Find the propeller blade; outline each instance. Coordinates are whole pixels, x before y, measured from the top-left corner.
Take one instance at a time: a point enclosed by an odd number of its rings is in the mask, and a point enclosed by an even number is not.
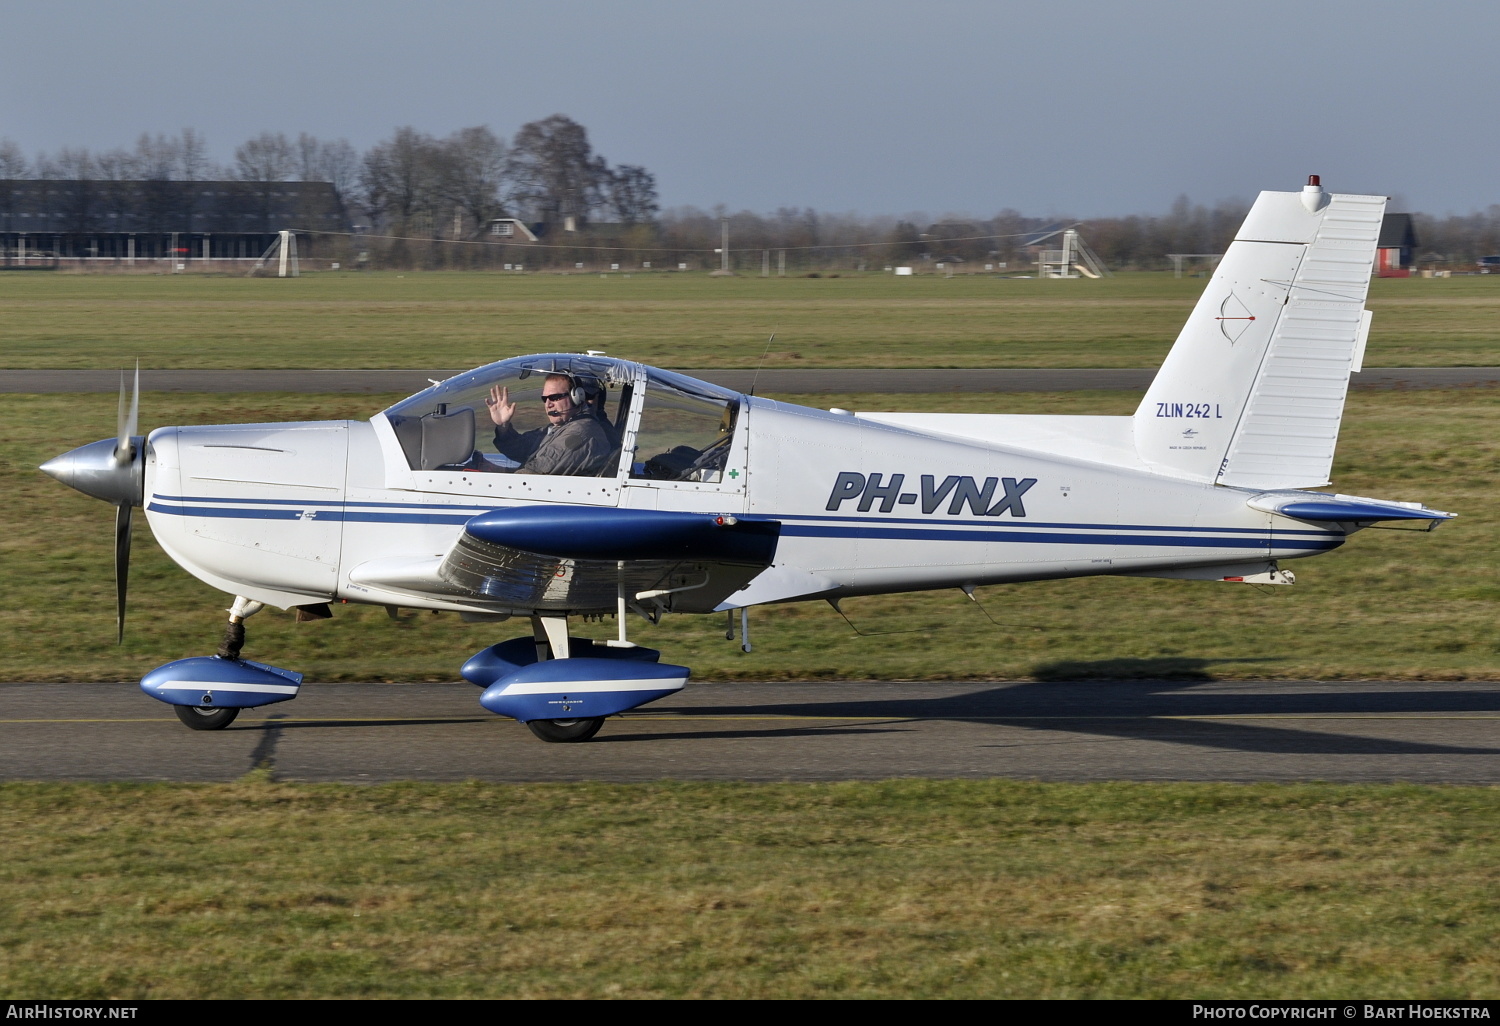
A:
[[[117,415],[117,440],[114,456],[116,464],[122,466],[130,462],[133,457],[131,440],[137,431],[140,388],[139,371],[139,362],[137,359],[134,377],[134,386],[127,414],[125,372],[121,371],[121,384]]]
[[[117,439],[114,454],[117,464],[122,462],[120,458],[122,451],[127,449],[129,444],[129,437],[126,424],[126,386],[125,373],[122,369],[121,373],[117,415]]]
[[[117,505],[114,555],[117,598],[117,644],[122,643],[125,615],[131,541],[132,513],[134,508],[128,504]]]

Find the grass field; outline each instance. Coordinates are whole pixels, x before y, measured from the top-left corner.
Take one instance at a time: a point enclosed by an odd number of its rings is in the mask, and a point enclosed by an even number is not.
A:
[[[115,368],[139,358],[146,368],[464,368],[523,353],[593,349],[674,368],[727,368],[766,367],[1153,367],[1159,364],[1206,282],[1159,273],[1124,274],[1104,281],[870,275],[815,279],[708,278],[700,275],[521,275],[415,272],[404,274],[323,273],[285,280],[195,276],[114,276],[25,273],[0,274],[0,368]],[[1368,305],[1376,313],[1365,364],[1372,366],[1500,365],[1500,276],[1443,279],[1375,280]]]
[[[864,632],[917,631],[889,637],[857,637],[828,605],[815,602],[753,610],[753,654],[725,641],[720,617],[668,617],[658,628],[634,621],[631,634],[710,679],[1048,679],[1082,677],[1489,679],[1500,676],[1500,549],[1493,498],[1500,475],[1500,395],[1491,389],[1353,394],[1334,471],[1340,491],[1427,503],[1462,515],[1435,533],[1365,530],[1334,554],[1288,564],[1301,582],[1287,589],[1200,582],[1099,578],[980,589],[990,616],[1013,627],[995,628],[958,591],[846,601],[844,608]],[[34,469],[45,458],[113,432],[114,396],[11,396],[0,444],[0,484],[8,500],[0,509],[0,680],[128,680],[169,659],[212,651],[218,643],[227,598],[188,577],[161,553],[138,516],[126,642],[114,646],[111,507],[61,486]],[[246,655],[302,670],[310,680],[451,680],[469,653],[525,631],[523,624],[464,624],[457,616],[408,613],[396,623],[375,607],[338,606],[334,620],[295,625],[290,614],[270,610],[252,619]],[[142,425],[370,416],[382,397],[147,395]],[[1133,408],[1132,394],[1091,393],[1074,395],[826,396],[815,401],[855,409],[931,409],[1118,414]]]
[[[1496,788],[899,781],[869,784],[399,785],[360,788],[280,784],[259,772],[232,786],[0,783],[0,998],[397,997],[1491,997],[1500,990]],[[531,350],[596,348],[674,366],[754,366],[772,326],[779,332],[767,366],[1151,366],[1160,360],[1203,282],[1147,275],[1095,282],[856,278],[805,280],[444,275],[309,276],[295,281],[0,275],[0,366],[115,367],[138,354],[146,367],[455,367]],[[1497,678],[1500,668],[1494,492],[1500,479],[1500,393],[1461,390],[1353,394],[1334,475],[1340,491],[1425,502],[1463,515],[1435,535],[1369,530],[1320,560],[1292,563],[1302,583],[1290,589],[1106,578],[983,589],[996,629],[956,593],[845,603],[862,629],[918,631],[863,639],[819,602],[754,611],[754,653],[724,642],[719,619],[678,617],[634,634],[706,678]],[[0,680],[131,680],[158,663],[215,647],[226,601],[166,560],[138,519],[127,643],[114,646],[111,509],[37,473],[39,461],[114,432],[113,395],[7,396],[0,448]],[[453,679],[464,656],[522,629],[340,606],[333,621],[300,625],[274,610],[252,619],[247,654],[304,670],[310,680]],[[1370,365],[1500,364],[1500,281],[1373,282]],[[396,397],[146,395],[141,425],[365,417]],[[1136,395],[825,396],[815,402],[857,409],[1127,414]]]
[[[1495,788],[1301,785],[1068,785],[962,781],[792,785],[397,785],[363,788],[274,784],[253,777],[230,786],[0,784],[0,998],[479,997],[926,997],[1387,998],[1496,997],[1500,810]]]

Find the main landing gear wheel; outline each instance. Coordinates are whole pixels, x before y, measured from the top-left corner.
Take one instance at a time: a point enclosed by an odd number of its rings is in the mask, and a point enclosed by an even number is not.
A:
[[[240,710],[236,707],[220,707],[175,705],[174,709],[181,722],[193,730],[206,731],[224,729],[234,721]]]
[[[554,743],[575,743],[589,740],[600,730],[604,722],[603,716],[594,718],[539,720],[531,720],[526,724],[534,735],[544,741]]]

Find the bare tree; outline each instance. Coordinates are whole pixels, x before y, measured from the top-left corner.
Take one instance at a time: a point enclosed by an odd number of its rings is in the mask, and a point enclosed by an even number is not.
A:
[[[443,197],[470,218],[476,230],[492,218],[500,216],[504,213],[500,197],[508,165],[508,151],[505,143],[486,126],[477,126],[458,130],[441,142],[435,155]]]
[[[423,227],[431,228],[432,216],[438,193],[434,155],[437,145],[431,137],[409,126],[397,129],[392,138],[373,147],[365,156],[360,178],[371,215],[400,234]]]
[[[124,149],[115,149],[95,154],[94,164],[97,181],[102,223],[108,231],[128,231],[132,225],[135,206],[133,183],[136,179],[137,164],[132,154]]]
[[[294,177],[301,182],[320,182],[330,184],[341,203],[348,204],[358,179],[360,167],[359,155],[345,138],[326,142],[306,132],[300,133],[294,147],[293,157],[295,165]]]
[[[62,227],[65,231],[81,233],[96,229],[101,210],[99,191],[95,182],[96,170],[95,160],[86,148],[63,147],[53,158],[38,157],[38,166],[45,165],[46,173],[38,176],[57,183],[53,190],[55,207],[62,217]]]
[[[30,175],[30,167],[19,145],[7,138],[2,138],[0,142],[0,179],[10,180],[25,179]]]
[[[1476,211],[1466,215],[1449,215],[1440,219],[1431,215],[1413,214],[1414,225],[1420,248],[1416,258],[1418,262],[1432,264],[1443,263],[1452,268],[1470,266],[1481,257],[1500,253],[1500,205],[1491,205],[1484,211]]]
[[[18,144],[9,139],[0,139],[0,223],[5,231],[13,230],[13,223],[19,191],[16,182],[30,176],[30,166]]]
[[[148,133],[142,133],[137,142],[134,157],[135,165],[135,177],[143,181],[170,181],[176,179],[181,163],[181,141],[158,133],[154,138]]]
[[[296,169],[292,147],[283,133],[264,132],[235,148],[235,177],[244,183],[251,212],[261,232],[269,232],[285,226],[271,224],[272,194],[274,185],[290,178]]]
[[[180,134],[178,146],[178,178],[183,181],[190,182],[202,181],[213,177],[215,169],[207,154],[207,143],[203,136],[191,128],[184,128]]]
[[[593,154],[585,128],[565,115],[557,114],[522,126],[514,136],[508,167],[512,200],[537,220],[562,221],[569,217],[586,218],[592,210],[603,205],[603,193],[608,177],[608,169],[604,159]]]
[[[284,134],[264,132],[237,147],[235,151],[235,176],[242,181],[265,184],[284,181],[290,178],[295,171],[293,149]]]
[[[55,212],[66,205],[67,189],[63,183],[65,173],[58,160],[43,151],[36,155],[32,167],[34,205],[40,205],[42,221],[31,226],[32,230],[40,233],[49,230],[56,230],[61,226],[59,222],[66,223],[66,213],[61,219],[55,219]],[[33,212],[33,219],[39,215]]]
[[[215,169],[208,157],[206,140],[194,128],[184,128],[177,139],[177,163],[176,176],[181,184],[176,191],[179,198],[178,205],[182,219],[181,224],[184,231],[191,232],[195,230],[194,220],[197,214],[205,205],[196,184],[212,176]]]
[[[913,222],[903,220],[897,222],[889,236],[890,245],[885,257],[893,262],[910,261],[921,256],[926,247],[922,239],[919,227]]]
[[[137,166],[133,155],[127,151],[119,148],[95,154],[94,161],[96,173],[101,181],[123,182],[135,180]]]
[[[135,212],[134,227],[147,232],[168,231],[181,220],[181,194],[171,183],[177,178],[181,164],[181,145],[179,139],[158,132],[154,137],[149,133],[141,133],[132,156],[133,166],[131,177],[141,183],[132,190]]]
[[[316,137],[303,131],[298,137],[295,146],[294,158],[297,166],[296,177],[300,182],[320,181],[322,145]]]
[[[654,222],[659,212],[659,206],[655,178],[643,167],[635,165],[620,165],[610,173],[608,183],[610,205],[615,217],[625,225],[648,224]]]
[[[358,153],[346,139],[341,138],[335,141],[323,143],[319,159],[320,180],[328,182],[337,194],[341,202],[347,202],[351,196],[358,179],[360,162]]]

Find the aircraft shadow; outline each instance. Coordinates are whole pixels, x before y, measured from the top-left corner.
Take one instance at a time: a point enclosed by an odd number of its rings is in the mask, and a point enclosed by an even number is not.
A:
[[[1270,754],[1426,755],[1498,755],[1500,747],[1476,747],[1342,734],[1313,728],[1314,721],[1301,721],[1296,728],[1265,721],[1176,719],[1172,717],[1381,714],[1438,714],[1500,712],[1500,691],[1372,690],[1356,682],[1325,691],[1271,690],[1242,694],[1200,690],[1203,679],[1181,676],[1174,679],[1084,680],[1050,680],[984,687],[967,693],[891,699],[774,702],[756,705],[667,707],[661,710],[706,716],[748,714],[861,718],[867,717],[983,723],[1015,728]],[[1381,728],[1382,721],[1374,720],[1360,726],[1362,733]],[[1195,661],[1170,660],[1174,666]]]
[[[330,720],[302,721],[290,719],[269,718],[262,722],[231,726],[228,730],[259,731],[266,735],[251,755],[251,768],[271,763],[274,758],[276,745],[282,731],[312,729],[366,727],[393,727],[427,725],[444,725],[499,722],[501,717],[488,716],[471,718],[354,720]],[[596,737],[591,744],[619,741],[734,739],[886,733],[907,728],[847,727],[830,725],[825,727],[804,726],[768,729],[694,730],[684,731],[618,734]],[[610,718],[616,726],[630,722],[628,718]]]
[[[1274,661],[1275,656],[1220,660],[1175,658],[1053,662],[1035,668],[1036,681],[982,686],[956,695],[944,684],[932,688],[946,692],[917,697],[756,702],[731,705],[654,705],[652,711],[697,717],[774,715],[831,718],[877,718],[899,722],[875,726],[840,724],[680,730],[630,730],[629,719],[615,719],[613,729],[593,743],[784,738],[893,733],[915,729],[898,721],[946,720],[1019,728],[1040,735],[1090,735],[1104,741],[1145,741],[1273,755],[1497,755],[1500,749],[1327,732],[1304,720],[1295,728],[1270,721],[1182,719],[1178,717],[1383,714],[1394,715],[1500,713],[1500,690],[1371,689],[1359,683],[1319,685],[1317,690],[1259,685],[1254,693],[1234,693],[1235,681],[1217,681],[1210,669],[1217,664]],[[281,731],[484,723],[493,717],[346,719],[304,720],[275,716],[260,722],[234,725],[231,730],[267,732],[252,758],[252,766],[271,761]],[[1378,719],[1360,727],[1362,735],[1380,727]]]
[[[232,731],[273,731],[310,729],[409,726],[462,724],[495,721],[495,716],[477,716],[479,717],[425,718],[354,719],[343,720],[335,719],[306,720],[269,718],[265,721],[234,724],[225,729]]]
[[[1040,664],[1032,669],[1032,676],[1039,682],[1098,680],[1122,681],[1127,680],[1183,680],[1206,681],[1219,679],[1211,672],[1211,667],[1228,664],[1272,663],[1284,661],[1282,657],[1262,656],[1213,659],[1191,657],[1117,658],[1101,660],[1066,660]]]
[[[620,725],[630,720],[613,719],[610,734],[596,736],[590,743],[661,741],[758,739],[800,737],[820,737],[836,735],[868,735],[903,732],[912,728],[899,726],[879,727],[843,727],[832,725],[824,727],[793,727],[762,729],[694,730],[674,732],[632,733],[615,733]]]

